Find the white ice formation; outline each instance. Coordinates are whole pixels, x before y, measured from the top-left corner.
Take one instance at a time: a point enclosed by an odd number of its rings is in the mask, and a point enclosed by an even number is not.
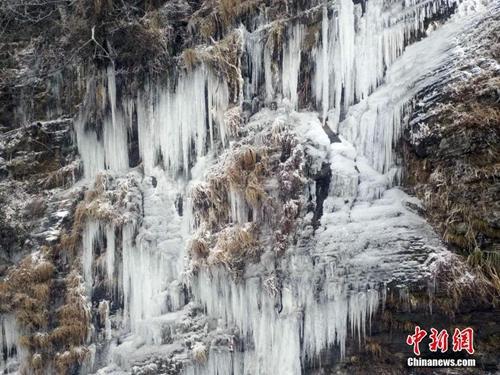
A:
[[[309,26],[299,18],[288,20],[281,49],[281,65],[272,60],[275,46],[265,36],[275,26],[260,22],[254,31],[244,33],[248,68],[244,99],[251,101],[258,96],[265,102],[277,101],[278,110],[260,109],[245,126],[252,129],[285,122],[302,142],[313,163],[331,165],[331,179],[319,225],[313,230],[312,213],[302,217],[300,239],[279,258],[266,248],[258,264],[248,264],[242,279],[236,282],[224,268],[203,269],[189,278],[184,273],[191,267],[185,249],[193,228],[188,196],[190,185],[204,180],[206,172],[230,141],[225,115],[231,105],[228,85],[206,65],[182,74],[168,85],[150,82],[135,95],[118,95],[114,68],[88,79],[86,91],[102,90],[100,107],[104,112],[101,123],[92,127],[90,112],[83,110],[75,123],[76,140],[84,171],[84,183],[91,186],[98,175],[106,172],[118,179],[136,180],[142,205],[141,212],[120,223],[88,220],[82,238],[82,272],[89,298],[96,298],[96,289],[103,280],[108,292],[99,294],[98,308],[105,317],[104,335],[107,355],[96,361],[92,370],[100,374],[132,373],[142,366],[158,372],[167,371],[150,358],[169,357],[183,362],[185,374],[300,375],[306,367],[315,365],[325,350],[337,350],[340,358],[344,357],[348,340],[362,340],[384,298],[386,285],[402,287],[407,283],[430,280],[435,261],[447,255],[434,231],[412,208],[420,203],[396,187],[400,174],[394,149],[405,123],[405,113],[417,93],[443,76],[434,72],[458,56],[457,46],[478,16],[462,11],[468,2],[443,25],[424,38],[428,19],[449,13],[455,4],[446,0],[368,0],[363,6],[350,0],[327,1],[313,9],[319,14],[318,33],[311,38]],[[14,349],[17,332],[11,319],[2,318],[3,348]],[[309,63],[311,93],[307,111],[301,108],[302,68]],[[130,166],[129,152],[132,127],[136,126],[142,168]],[[279,295],[269,294],[266,284],[278,268],[283,276]],[[241,198],[231,196],[233,222],[243,223],[248,216],[241,212]],[[180,338],[192,342],[193,354],[204,363],[179,355]],[[340,136],[340,142],[331,143],[322,126],[327,126]],[[200,305],[207,315],[196,320],[190,313]],[[315,182],[311,180],[305,192],[315,199]],[[234,337],[217,344],[225,334]]]

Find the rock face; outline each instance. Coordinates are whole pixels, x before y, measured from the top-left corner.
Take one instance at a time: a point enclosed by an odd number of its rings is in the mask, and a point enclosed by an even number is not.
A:
[[[418,326],[448,330],[468,326],[476,329],[476,354],[447,353],[439,358],[476,358],[476,368],[456,369],[465,373],[497,372],[500,333],[498,303],[498,151],[499,125],[498,4],[444,1],[338,1],[334,2],[184,1],[33,3],[7,0],[0,16],[8,25],[1,41],[0,114],[0,243],[2,371],[32,374],[255,374],[430,373],[406,367],[406,358],[413,355],[405,339]],[[437,355],[422,347],[425,359]]]
[[[429,217],[442,232],[445,240],[470,256],[471,261],[495,274],[498,263],[499,214],[498,199],[499,188],[497,183],[499,160],[499,131],[500,102],[498,90],[499,54],[499,43],[491,36],[498,32],[493,20],[486,20],[484,26],[471,35],[475,45],[476,54],[469,54],[453,63],[454,74],[448,79],[424,90],[418,98],[419,102],[405,135],[407,174],[407,180],[427,208]]]

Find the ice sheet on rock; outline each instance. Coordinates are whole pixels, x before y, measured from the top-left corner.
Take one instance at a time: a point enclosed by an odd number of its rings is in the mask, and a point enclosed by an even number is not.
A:
[[[145,178],[142,187],[144,196],[144,216],[140,228],[133,224],[126,225],[123,229],[123,287],[125,310],[125,316],[130,325],[132,332],[137,333],[138,324],[149,319],[180,308],[185,304],[182,287],[178,282],[183,267],[184,245],[182,226],[182,219],[176,210],[175,203],[177,196],[176,184],[165,175],[157,174],[155,187],[152,183],[151,178]]]
[[[405,53],[388,68],[385,78],[385,83],[359,103],[350,107],[344,120],[338,126],[339,133],[356,146],[359,154],[365,156],[373,168],[380,172],[387,173],[396,167],[394,147],[401,134],[405,121],[405,115],[408,108],[412,105],[411,101],[418,92],[447,76],[447,69],[437,69],[451,63],[458,52],[457,48],[458,40],[463,32],[473,24],[474,17],[465,18],[455,14],[447,24],[431,33],[427,38],[406,48]]]
[[[125,336],[119,345],[113,345],[110,356],[111,362],[105,369],[98,370],[97,374],[118,373],[120,369],[126,373],[133,373],[139,369],[143,369],[149,366],[156,366],[159,371],[175,373],[180,373],[181,368],[186,368],[192,360],[188,348],[197,344],[204,346],[212,340],[220,342],[227,338],[232,336],[221,330],[208,333],[208,318],[204,315],[199,313],[199,308],[191,303],[174,312],[167,313],[157,317],[142,321],[137,328],[143,333]]]
[[[85,126],[85,121],[79,118],[75,120],[75,129],[78,151],[83,163],[84,177],[89,180],[93,179],[99,171],[105,170],[104,146],[94,131],[86,131]]]

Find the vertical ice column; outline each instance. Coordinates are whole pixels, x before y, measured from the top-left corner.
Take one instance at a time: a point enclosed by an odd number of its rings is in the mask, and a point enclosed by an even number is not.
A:
[[[320,80],[319,85],[317,82],[317,86],[322,89],[320,90],[321,94],[316,96],[321,98],[322,120],[324,126],[326,120],[327,114],[329,107],[329,70],[328,47],[328,17],[326,3],[322,9],[322,40],[321,59],[321,63],[319,66],[321,70],[318,75]]]
[[[106,244],[107,244],[105,260],[106,262],[106,274],[109,286],[112,288],[114,282],[115,260],[116,243],[115,236],[115,228],[113,224],[106,224]]]
[[[85,225],[82,235],[82,246],[83,250],[82,257],[82,265],[85,288],[88,295],[92,295],[92,289],[94,281],[93,278],[94,248],[98,239],[100,227],[98,221],[92,220],[88,220]]]
[[[248,222],[248,217],[249,211],[244,197],[244,193],[238,190],[233,190],[235,189],[230,188],[229,195],[229,199],[231,206],[231,219],[233,223],[242,224]]]
[[[282,78],[282,84],[283,96],[289,100],[292,108],[297,109],[298,107],[298,91],[297,93],[300,66],[301,60],[301,47],[303,36],[303,26],[300,24],[296,24],[288,33],[288,37],[283,49]]]
[[[246,98],[251,99],[258,94],[260,84],[262,83],[263,75],[262,69],[263,59],[263,42],[261,39],[262,37],[260,32],[256,31],[254,34],[246,33],[245,40],[245,47],[247,52],[248,58],[248,63],[250,70],[250,83],[247,87]]]
[[[217,132],[223,146],[227,146],[230,130],[226,127],[225,118],[225,112],[228,108],[229,102],[229,91],[226,83],[213,75],[211,72],[207,72],[207,92],[208,96],[207,107],[209,126],[210,150],[214,151],[214,138]],[[196,158],[204,154],[203,148],[206,147],[205,143],[200,143],[197,151]]]
[[[99,303],[98,308],[101,322],[104,322],[104,339],[107,340],[111,339],[112,335],[110,316],[110,310],[109,301],[105,300],[103,300]]]
[[[107,120],[103,123],[103,137],[105,161],[105,168],[112,171],[126,171],[129,165],[128,150],[128,132],[126,122],[121,111],[115,114],[116,117],[115,122]]]
[[[85,129],[86,120],[82,118],[77,118],[75,121],[75,132],[76,134],[78,151],[82,160],[83,166],[84,178],[87,180],[93,180],[99,171],[105,170],[104,153],[104,148],[102,142],[99,140],[95,131]]]
[[[201,270],[193,281],[192,289],[195,298],[205,306],[209,315],[220,320],[221,324],[234,325],[239,328],[240,336],[253,343],[254,351],[252,355],[251,373],[301,374],[302,361],[317,358],[327,349],[338,346],[342,358],[345,354],[346,342],[349,332],[353,339],[363,340],[365,331],[377,309],[380,298],[376,289],[367,287],[351,290],[349,285],[344,285],[341,278],[337,280],[331,278],[319,294],[311,279],[317,272],[309,262],[303,262],[304,258],[300,256],[296,259],[291,259],[293,263],[301,264],[301,269],[305,271],[302,275],[291,273],[289,282],[283,286],[280,301],[280,309],[276,309],[276,300],[265,291],[262,280],[258,277],[250,277],[235,283],[223,269]]]
[[[102,111],[102,124],[95,124],[96,119],[83,109],[75,121],[75,128],[78,150],[83,163],[84,177],[89,180],[94,179],[98,172],[103,170],[124,171],[129,168],[128,147],[128,129],[131,122],[130,111],[125,100],[123,108],[118,108],[116,94],[116,80],[114,68],[110,66],[102,76],[88,78],[86,96],[96,111]],[[108,90],[102,92],[101,80]],[[105,108],[110,108],[110,114],[104,114]],[[102,125],[102,138],[100,131],[96,128]]]
[[[355,18],[354,5],[352,0],[340,0],[339,5],[338,25],[339,29],[338,34],[338,49],[340,66],[338,67],[340,71],[340,76],[339,78],[342,83],[342,92],[337,92],[336,95],[338,97],[342,96],[344,109],[354,101],[354,83],[355,77],[354,72],[355,52],[355,39],[356,35],[355,24]]]
[[[189,176],[191,166],[200,157],[213,150],[216,136],[225,145],[228,137],[228,131],[225,126],[224,115],[229,103],[229,94],[227,84],[216,77],[207,68],[203,66],[180,76],[174,89],[170,87],[154,86],[139,95],[137,103],[139,146],[146,174],[151,175],[156,164],[160,161],[172,176],[181,172],[185,177]]]
[[[18,346],[18,342],[19,336],[20,331],[16,321],[16,316],[9,314],[3,314],[0,318],[0,335],[2,351],[3,355],[0,359],[0,365],[7,365],[10,359],[15,358],[17,355],[18,358],[22,356],[20,352],[21,348]],[[1,368],[4,366],[0,366],[0,370]]]
[[[111,118],[108,116],[103,125],[103,131],[105,158],[105,164],[106,168],[115,171],[123,171],[127,170],[129,165],[128,152],[128,147],[127,130],[129,122],[125,119],[123,110],[117,111],[116,94],[116,80],[114,67],[111,66],[107,68],[106,78],[107,76],[108,101],[111,111]]]
[[[275,92],[273,84],[274,80],[272,61],[273,59],[273,51],[271,50],[269,41],[265,44],[264,53],[264,75],[266,98],[267,102],[268,101],[274,100]]]
[[[386,71],[402,53],[407,43],[419,32],[424,31],[425,20],[440,12],[450,5],[444,2],[432,3],[425,1],[406,2],[404,8],[400,1],[388,4],[382,0],[367,1],[364,14],[359,4],[354,5],[352,0],[340,0],[336,6],[337,13],[329,18],[326,4],[323,9],[321,46],[314,51],[315,59],[314,94],[317,105],[322,107],[323,117],[329,110],[329,126],[335,130],[342,114],[346,112],[350,106],[366,98],[383,82]]]

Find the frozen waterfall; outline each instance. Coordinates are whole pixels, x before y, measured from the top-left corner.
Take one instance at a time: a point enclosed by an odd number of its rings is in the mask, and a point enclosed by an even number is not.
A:
[[[403,287],[404,282],[431,276],[432,264],[447,255],[437,236],[423,218],[409,208],[420,204],[396,187],[400,174],[395,149],[416,93],[444,77],[446,73],[434,74],[441,67],[454,62],[461,33],[472,25],[475,18],[458,11],[445,24],[426,34],[428,22],[436,16],[450,12],[455,3],[442,0],[367,1],[363,7],[348,0],[324,3],[314,8],[321,16],[313,39],[301,18],[287,20],[280,53],[282,64],[274,64],[272,45],[262,36],[273,26],[261,22],[255,30],[243,33],[248,67],[244,91],[247,102],[259,96],[267,107],[275,101],[277,109],[257,108],[245,126],[253,130],[286,122],[300,139],[312,161],[320,166],[325,162],[331,170],[331,180],[317,229],[303,227],[300,239],[277,260],[267,248],[258,264],[249,264],[238,282],[223,268],[203,269],[192,275],[186,248],[195,226],[188,197],[194,181],[202,181],[221,153],[232,143],[226,110],[243,103],[231,103],[228,85],[208,64],[180,74],[168,84],[150,81],[134,95],[117,95],[115,69],[87,78],[87,102],[75,124],[78,149],[83,165],[85,183],[92,187],[97,176],[107,173],[115,178],[136,180],[142,205],[140,214],[117,223],[88,219],[82,237],[82,271],[89,299],[97,298],[97,288],[104,279],[108,289],[98,295],[106,314],[106,344],[110,354],[92,369],[100,374],[130,373],[136,363],[146,363],[149,357],[175,353],[180,344],[173,338],[183,330],[179,326],[193,324],[188,311],[195,305],[203,310],[207,319],[188,340],[195,342],[212,330],[222,334],[233,333],[240,339],[221,348],[215,345],[208,351],[206,364],[185,365],[185,374],[277,374],[301,374],[306,365],[319,361],[326,350],[338,350],[340,359],[345,356],[347,339],[363,341],[370,322],[384,299],[387,283]],[[246,224],[249,214],[243,198],[233,191],[229,198],[232,223]],[[301,108],[301,68],[310,63],[311,101]],[[129,155],[132,128],[136,126],[141,166],[130,167]],[[267,290],[268,276],[278,269],[284,273],[280,295],[274,295]],[[11,321],[2,321],[5,346],[11,351],[15,337]],[[340,142],[331,143],[322,126],[326,125],[340,136]],[[96,125],[89,108],[97,105],[105,114]],[[310,54],[304,53],[306,40],[312,45]],[[417,251],[412,259],[408,259],[408,249]],[[314,195],[315,181],[306,187]]]

